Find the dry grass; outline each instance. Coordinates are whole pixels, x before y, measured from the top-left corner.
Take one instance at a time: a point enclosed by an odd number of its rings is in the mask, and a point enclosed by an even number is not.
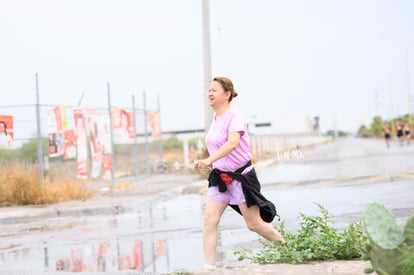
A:
[[[2,167],[2,173],[0,173],[0,201],[1,205],[10,204],[23,205],[27,205],[31,204],[36,205],[54,203],[73,200],[83,200],[92,197],[92,193],[84,187],[83,187],[81,182],[77,180],[60,180],[54,181],[49,178],[45,178],[44,183],[41,184],[38,172],[36,168],[32,166],[28,166],[20,164],[6,167]]]

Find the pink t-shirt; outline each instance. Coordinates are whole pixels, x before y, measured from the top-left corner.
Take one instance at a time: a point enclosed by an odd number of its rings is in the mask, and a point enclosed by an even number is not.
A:
[[[237,147],[229,154],[213,163],[213,167],[223,171],[231,171],[233,172],[247,163],[252,158],[251,154],[246,122],[244,117],[241,112],[240,112],[232,107],[216,120],[214,116],[211,126],[206,136],[206,145],[210,155],[214,154],[228,139],[228,134],[232,132],[240,132],[240,141]]]

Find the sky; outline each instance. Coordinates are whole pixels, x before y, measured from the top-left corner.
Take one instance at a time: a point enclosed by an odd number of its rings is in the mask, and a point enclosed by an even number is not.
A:
[[[369,124],[376,114],[388,119],[394,116],[406,114],[413,105],[414,77],[414,0],[209,0],[212,76],[226,76],[232,79],[239,96],[231,103],[243,112],[249,121],[261,122],[320,116],[321,130],[338,129],[355,132],[362,124]],[[39,76],[40,103],[48,105],[80,105],[86,107],[107,107],[107,83],[110,83],[112,105],[130,107],[134,95],[136,108],[143,108],[143,91],[145,91],[147,108],[156,109],[159,95],[162,130],[204,129],[204,105],[206,93],[204,89],[203,54],[202,0],[125,0],[121,1],[95,0],[20,0],[10,1],[0,0],[0,114],[9,114],[13,110],[3,106],[36,104],[35,73]],[[25,120],[35,125],[33,111]]]

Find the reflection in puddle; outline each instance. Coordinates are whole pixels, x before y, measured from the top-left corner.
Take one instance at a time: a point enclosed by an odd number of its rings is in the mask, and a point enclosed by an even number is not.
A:
[[[22,224],[0,224],[0,271],[30,271],[29,273],[41,274],[43,272],[64,271],[69,272],[120,272],[126,270],[142,272],[148,272],[152,274],[167,273],[199,268],[203,265],[202,242],[202,224],[204,204],[204,197],[197,194],[191,194],[165,199],[143,205],[132,201],[125,202],[131,212],[109,216],[92,216],[64,217],[32,220]],[[257,240],[257,235],[247,230],[242,218],[229,208],[224,214],[219,231],[218,264],[227,264],[232,261],[237,262],[236,258],[232,253],[232,249],[235,244]],[[45,228],[49,230],[33,230],[33,228]]]
[[[0,271],[6,271],[21,270],[25,268],[29,269],[33,272],[40,271],[56,271],[79,272],[99,272],[129,270],[159,272],[168,272],[168,264],[167,240],[156,240],[153,242],[145,242],[141,240],[126,240],[116,239],[111,241],[106,241],[99,244],[79,244],[65,245],[61,246],[56,244],[52,245],[45,243],[43,247],[38,247],[19,249],[14,248],[0,253]]]
[[[106,241],[100,244],[92,245],[84,245],[68,247],[63,251],[56,247],[50,247],[45,250],[51,263],[55,263],[55,270],[59,270],[71,272],[94,272],[92,271],[102,272],[126,270],[147,271],[157,272],[157,266],[168,266],[167,241],[163,240],[156,240],[153,242],[144,242],[141,240],[124,240],[117,239],[110,241]],[[49,270],[53,270],[53,267],[45,267]],[[144,257],[145,254],[148,258]]]
[[[21,271],[25,270],[37,273],[58,271],[75,272],[111,272],[126,270],[133,270],[142,272],[165,273],[180,270],[200,267],[202,263],[201,228],[202,224],[203,201],[199,195],[187,195],[151,204],[144,208],[135,206],[133,212],[111,216],[65,217],[36,220],[22,224],[0,225],[0,231],[4,232],[0,237],[0,271]]]

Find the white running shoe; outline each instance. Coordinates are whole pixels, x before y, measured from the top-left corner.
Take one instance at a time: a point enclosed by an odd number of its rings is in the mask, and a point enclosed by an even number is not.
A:
[[[206,264],[203,266],[203,269],[209,270],[212,269],[216,269],[216,265]]]

